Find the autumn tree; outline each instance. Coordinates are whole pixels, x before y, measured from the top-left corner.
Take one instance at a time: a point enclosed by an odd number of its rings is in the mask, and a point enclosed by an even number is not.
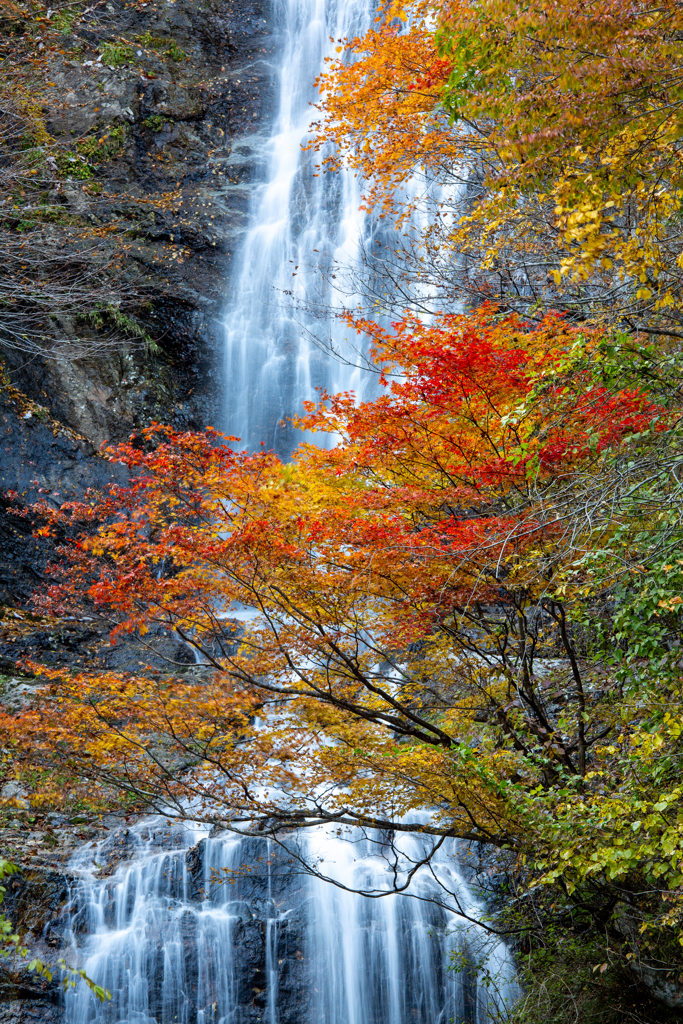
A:
[[[318,143],[334,142],[337,150],[325,159],[332,169],[346,162],[367,177],[366,205],[406,220],[404,186],[419,168],[436,186],[420,245],[400,240],[381,255],[396,278],[422,286],[428,279],[437,290],[435,304],[496,296],[513,308],[552,307],[618,319],[650,332],[676,330],[680,315],[680,180],[681,14],[679,5],[602,0],[596,4],[539,2],[521,7],[490,0],[484,3],[388,5],[371,32],[362,38],[339,42],[340,56],[320,79],[322,93]]]
[[[653,370],[651,354],[622,337],[578,329],[551,315],[536,329],[489,306],[472,316],[451,315],[428,327],[409,317],[387,331],[365,322],[355,326],[372,334],[385,388],[379,399],[356,407],[351,395],[324,396],[299,425],[339,439],[328,448],[304,444],[288,466],[268,452],[234,452],[214,433],[181,436],[159,426],[108,454],[130,467],[132,483],[57,509],[40,505],[44,534],[81,533],[77,543],[65,543],[53,583],[37,607],[53,616],[101,618],[117,637],[137,640],[140,671],[66,673],[42,668],[46,686],[28,711],[2,717],[3,746],[14,753],[15,771],[43,775],[36,801],[62,799],[65,773],[90,783],[94,804],[103,792],[124,794],[128,804],[276,837],[319,822],[430,835],[427,860],[446,836],[481,841],[527,859],[539,879],[594,902],[608,916],[676,934],[681,847],[678,738],[683,720],[678,666],[680,503],[663,495],[680,458],[679,382]],[[197,666],[143,667],[160,631],[173,632],[197,653]]]
[[[629,5],[622,0],[513,7],[489,0],[482,4],[390,6],[364,40],[340,41],[340,56],[320,82],[323,94],[319,139],[330,171],[346,162],[367,177],[366,204],[406,232],[367,256],[378,286],[368,299],[373,315],[345,314],[349,330],[369,341],[380,378],[380,397],[359,406],[352,395],[323,395],[298,423],[323,445],[303,444],[287,466],[269,452],[238,453],[216,432],[190,435],[155,426],[108,455],[128,467],[132,481],[59,508],[41,504],[42,532],[62,544],[50,589],[36,598],[37,613],[106,623],[115,642],[134,641],[138,670],[63,673],[33,664],[45,684],[30,709],[0,719],[5,754],[18,774],[40,779],[33,800],[60,802],[70,786],[95,807],[119,794],[127,808],[152,809],[274,839],[318,823],[426,836],[426,860],[448,836],[485,843],[515,857],[525,893],[550,885],[563,915],[586,914],[631,970],[669,970],[681,932],[683,835],[680,817],[681,466],[678,241],[678,92],[679,10],[673,3]],[[421,235],[406,197],[417,168],[425,177],[429,217]],[[197,664],[174,664],[161,635],[180,637]],[[402,312],[423,297],[433,319]],[[476,305],[474,313],[448,313],[453,298]],[[382,316],[400,301],[402,310],[392,326]]]

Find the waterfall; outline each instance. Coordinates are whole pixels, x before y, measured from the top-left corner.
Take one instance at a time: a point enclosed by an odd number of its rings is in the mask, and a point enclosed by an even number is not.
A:
[[[313,83],[338,39],[362,33],[370,24],[373,7],[367,0],[283,0],[282,6],[275,5],[276,31],[282,34],[283,50],[279,73],[278,108],[269,142],[267,182],[257,189],[244,242],[234,257],[235,266],[226,316],[226,432],[241,437],[243,445],[255,449],[262,442],[286,458],[294,445],[293,429],[283,420],[302,411],[302,400],[315,398],[315,388],[325,387],[332,391],[353,390],[360,398],[372,375],[358,367],[358,355],[345,339],[348,331],[327,314],[319,321],[312,310],[325,310],[353,301],[343,280],[343,266],[352,262],[372,228],[360,211],[359,180],[351,173],[317,175],[315,155],[302,151],[315,116]],[[347,355],[347,360],[335,358],[314,343],[321,330],[327,331],[326,346]]]
[[[406,894],[390,894],[395,880],[392,850],[412,864],[421,859],[425,837],[402,835],[391,848],[384,837],[322,827],[287,838],[281,845],[262,838],[214,834],[200,827],[171,825],[160,817],[122,828],[100,843],[84,845],[71,863],[72,888],[64,915],[64,957],[112,993],[112,999],[101,1004],[82,983],[66,991],[64,1008],[67,1024],[473,1024],[490,1022],[517,994],[504,946],[474,922],[483,912],[459,871],[456,843],[444,843],[430,866],[417,871]],[[313,311],[351,302],[349,278],[331,283],[371,240],[372,225],[361,213],[358,180],[350,174],[316,176],[312,154],[302,151],[314,114],[312,84],[337,39],[362,33],[373,17],[369,0],[283,0],[275,15],[283,41],[278,107],[268,145],[269,171],[252,204],[250,225],[237,255],[226,316],[226,430],[251,448],[263,443],[286,458],[292,451],[293,431],[281,420],[301,411],[301,401],[315,397],[315,387],[367,393],[370,374],[364,371],[333,317],[317,321]],[[328,351],[313,342],[321,323],[328,325]],[[330,882],[302,870],[301,859],[315,863]],[[351,890],[388,894],[377,899]],[[335,360],[329,349],[348,354]]]
[[[83,984],[66,993],[67,1024],[394,1024],[483,1024],[515,994],[503,945],[487,938],[483,930],[428,899],[449,888],[470,917],[482,912],[459,874],[455,848],[441,848],[433,869],[418,872],[408,894],[369,899],[304,873],[299,866],[301,853],[320,861],[336,881],[346,886],[390,890],[393,876],[380,842],[323,828],[279,846],[263,839],[208,835],[204,830],[165,825],[160,818],[118,831],[108,840],[82,848],[71,865],[75,880],[66,914],[66,953],[112,993],[112,1000],[101,1004]],[[402,850],[409,857],[419,856],[421,837],[403,837]],[[467,952],[470,966],[454,971],[452,953]]]

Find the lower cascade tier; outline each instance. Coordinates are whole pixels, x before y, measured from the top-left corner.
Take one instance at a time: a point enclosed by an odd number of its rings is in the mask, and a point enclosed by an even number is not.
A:
[[[71,867],[78,878],[66,913],[65,956],[111,993],[112,999],[100,1003],[83,983],[65,995],[65,1020],[72,1024],[352,1024],[484,1024],[517,994],[504,945],[442,904],[448,891],[468,918],[482,913],[459,874],[455,847],[441,848],[431,866],[418,869],[407,894],[371,898],[347,890],[388,891],[393,884],[395,847],[379,837],[321,829],[280,843],[225,834],[211,838],[204,832],[155,820],[118,833],[112,840],[82,849]],[[422,858],[425,839],[407,836],[399,839],[403,867]],[[308,874],[300,864],[314,863],[333,883]]]

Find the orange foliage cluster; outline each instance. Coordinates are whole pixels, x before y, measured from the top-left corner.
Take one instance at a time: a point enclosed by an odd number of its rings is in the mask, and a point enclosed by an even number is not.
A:
[[[323,119],[315,125],[318,148],[334,143],[332,152],[326,152],[322,163],[330,171],[339,169],[346,162],[363,174],[367,182],[367,207],[380,206],[385,212],[396,211],[396,188],[412,174],[419,163],[436,173],[466,151],[466,139],[458,140],[439,106],[439,96],[444,79],[434,72],[437,67],[443,73],[450,63],[439,60],[435,37],[426,27],[435,13],[428,3],[421,3],[413,14],[409,28],[402,32],[397,25],[398,12],[391,6],[366,37],[340,41],[338,49],[341,54],[317,80],[322,99]],[[428,82],[430,86],[417,89],[415,84]]]
[[[181,435],[156,425],[145,432],[146,446],[130,443],[108,451],[134,473],[130,484],[58,509],[42,503],[43,533],[83,526],[77,544],[66,543],[54,583],[37,603],[52,614],[99,616],[111,625],[113,638],[136,637],[142,652],[160,630],[172,630],[192,647],[203,665],[186,678],[174,672],[64,674],[44,671],[51,684],[31,709],[0,721],[3,743],[48,772],[66,758],[76,774],[116,786],[151,806],[193,807],[193,815],[215,821],[288,825],[323,820],[385,824],[413,808],[438,807],[431,829],[500,843],[519,842],[521,825],[505,786],[548,784],[561,773],[583,776],[592,747],[604,733],[602,718],[591,725],[580,677],[564,682],[570,714],[562,726],[552,720],[540,692],[539,660],[566,638],[567,589],[585,582],[582,542],[591,531],[567,510],[572,493],[585,488],[608,447],[617,448],[663,412],[636,390],[609,391],[593,384],[582,360],[602,344],[602,336],[548,316],[537,330],[490,307],[468,316],[448,316],[428,327],[407,317],[389,332],[364,322],[355,326],[372,333],[385,393],[357,407],[350,395],[324,396],[299,425],[339,437],[330,449],[304,443],[288,466],[269,453],[236,453],[214,432]],[[482,713],[497,723],[493,733],[482,732]],[[253,620],[241,625],[238,612],[253,608]]]

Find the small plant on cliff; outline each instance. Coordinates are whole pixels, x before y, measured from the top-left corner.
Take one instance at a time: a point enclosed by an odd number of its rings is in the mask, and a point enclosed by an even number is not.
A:
[[[76,143],[75,150],[59,153],[56,157],[56,164],[59,171],[63,176],[85,181],[89,181],[94,175],[96,166],[114,158],[120,155],[124,148],[126,131],[125,126],[118,126],[109,129],[104,132],[89,136]]]
[[[63,35],[70,35],[74,21],[79,17],[80,12],[76,9],[65,9],[52,14],[51,19],[52,25]]]
[[[111,67],[121,67],[133,62],[135,56],[135,52],[132,46],[126,43],[108,43],[102,48],[101,58],[103,63]]]
[[[78,152],[68,151],[57,155],[55,159],[58,170],[63,177],[86,181],[90,180],[93,176],[94,171],[84,156]]]
[[[152,35],[148,30],[147,32],[134,36],[137,43],[146,48],[156,48],[159,43],[163,43],[165,40],[160,40]]]
[[[151,115],[142,122],[144,127],[151,131],[155,132],[155,133],[160,131],[165,127],[168,122],[160,115]]]
[[[165,55],[170,59],[174,61],[179,61],[188,59],[183,50],[179,48],[175,41],[172,39],[168,47],[165,51]]]
[[[30,955],[28,948],[23,945],[11,922],[6,915],[0,913],[0,953],[4,958],[17,957],[27,960]],[[111,993],[91,980],[83,969],[75,969],[68,966],[62,957],[57,962],[56,967],[64,973],[63,988],[74,987],[78,979],[82,979],[101,1002],[111,999]],[[54,968],[48,966],[38,958],[33,958],[25,965],[25,969],[40,976],[46,981],[51,981],[54,975]],[[0,856],[0,881],[19,872],[19,866]],[[6,888],[0,884],[0,904],[5,896]]]
[[[124,313],[116,306],[110,303],[101,303],[93,310],[81,315],[81,319],[87,320],[92,326],[99,330],[103,330],[107,328],[113,328],[132,338],[138,339],[143,342],[145,350],[148,354],[157,355],[160,351],[158,344],[136,319]]]
[[[173,39],[153,36],[148,30],[144,33],[135,37],[137,42],[144,47],[150,49],[162,52],[164,56],[174,61],[179,61],[188,59],[184,52]]]
[[[110,128],[101,134],[91,136],[78,143],[76,147],[79,153],[95,164],[104,162],[120,155],[124,146],[126,131],[124,125]]]

